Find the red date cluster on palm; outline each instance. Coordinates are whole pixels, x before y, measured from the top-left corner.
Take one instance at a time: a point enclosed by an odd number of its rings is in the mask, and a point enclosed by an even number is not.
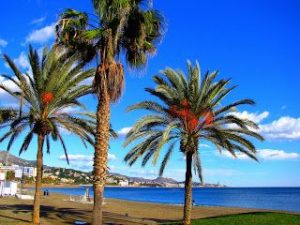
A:
[[[213,122],[214,118],[214,116],[213,112],[209,110],[209,111],[206,112],[204,116],[205,120],[205,124],[208,125],[209,125]]]
[[[47,105],[48,104],[53,100],[54,96],[52,92],[47,91],[43,93],[41,97],[43,103]]]
[[[188,100],[184,99],[180,104],[179,106],[175,105],[170,106],[169,109],[169,110],[173,116],[182,120],[186,124],[188,132],[194,131],[197,127],[201,118],[202,116],[206,125],[210,125],[213,122],[214,116],[212,112],[210,110],[201,115],[198,115],[191,111],[190,102],[189,104]]]

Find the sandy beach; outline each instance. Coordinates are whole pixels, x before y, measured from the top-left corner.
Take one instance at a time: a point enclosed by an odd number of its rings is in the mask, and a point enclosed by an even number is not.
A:
[[[173,205],[156,204],[135,202],[112,199],[106,199],[104,209],[105,224],[156,224],[159,222],[176,221],[182,219],[182,207]],[[51,194],[51,196],[46,197],[42,196],[41,216],[43,225],[72,224],[74,221],[79,220],[90,222],[91,216],[92,204],[81,203],[77,202],[71,202],[69,196],[55,194]],[[19,225],[30,224],[32,205],[32,200],[22,200],[11,197],[6,197],[4,198],[0,198],[0,225]],[[221,207],[194,207],[192,218],[201,218],[214,217],[223,215],[238,214],[243,213],[258,212],[263,210]]]

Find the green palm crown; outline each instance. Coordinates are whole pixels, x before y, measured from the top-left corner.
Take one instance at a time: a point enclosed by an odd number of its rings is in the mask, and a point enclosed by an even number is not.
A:
[[[159,175],[161,176],[170,157],[178,141],[180,151],[186,155],[190,153],[192,157],[194,168],[202,182],[202,173],[199,149],[199,142],[208,141],[215,145],[220,151],[227,151],[236,157],[236,151],[241,152],[253,159],[257,160],[255,155],[256,149],[254,145],[249,138],[263,140],[263,137],[256,132],[257,124],[250,120],[240,118],[231,113],[237,106],[246,105],[253,105],[254,101],[250,99],[243,99],[226,105],[222,104],[223,99],[232,92],[235,86],[229,87],[230,79],[214,80],[219,72],[206,73],[202,79],[198,63],[194,67],[188,62],[188,76],[185,76],[183,72],[174,70],[170,68],[163,70],[160,75],[154,76],[153,79],[156,85],[155,89],[146,87],[146,91],[159,100],[157,101],[145,101],[129,107],[128,111],[140,109],[149,111],[151,114],[145,116],[138,120],[127,135],[124,146],[133,145],[124,160],[132,165],[140,158],[142,158],[142,166],[146,165],[150,158],[155,165],[163,151],[165,145],[168,146],[163,154]]]
[[[147,56],[155,53],[157,44],[163,35],[164,20],[162,16],[158,11],[153,9],[143,1],[139,0],[93,0],[94,14],[89,14],[71,9],[65,10],[61,15],[56,27],[57,39],[57,45],[66,47],[70,53],[75,52],[80,53],[83,61],[88,62],[95,58],[101,62],[97,70],[97,74],[102,76],[96,76],[94,84],[96,91],[101,92],[103,83],[106,82],[111,101],[116,101],[122,93],[124,82],[124,70],[119,58],[122,52],[125,57],[125,61],[132,67],[137,68],[147,64]]]
[[[4,54],[4,59],[13,72],[14,76],[6,75],[1,75],[6,79],[10,80],[16,88],[9,86],[0,85],[1,88],[20,102],[20,107],[18,115],[6,121],[3,126],[9,127],[8,131],[0,138],[1,143],[4,139],[8,139],[8,143],[7,150],[10,150],[13,143],[22,133],[26,134],[23,142],[20,148],[19,153],[27,150],[35,134],[45,137],[47,152],[50,152],[50,140],[60,141],[66,155],[68,161],[66,145],[63,138],[62,131],[64,130],[78,136],[82,140],[84,144],[89,143],[94,144],[95,120],[95,115],[84,111],[74,110],[74,107],[80,109],[85,109],[78,99],[87,94],[91,93],[92,87],[86,84],[86,80],[94,75],[94,69],[89,69],[83,72],[83,65],[78,63],[78,56],[74,55],[70,57],[54,48],[48,51],[45,47],[41,60],[37,51],[30,48],[28,58],[30,63],[30,69],[33,73],[22,73],[8,56]]]

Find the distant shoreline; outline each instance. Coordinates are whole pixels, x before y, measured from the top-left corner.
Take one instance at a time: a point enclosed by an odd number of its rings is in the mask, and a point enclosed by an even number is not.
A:
[[[70,188],[75,187],[73,188],[84,187],[91,187],[94,185],[90,184],[43,184],[42,187],[45,188]],[[282,187],[278,186],[268,187],[238,187],[234,186],[218,187],[200,187],[197,186],[192,188],[218,188],[222,189],[222,188],[226,189],[231,188],[231,189],[238,188],[248,188],[246,189],[253,188],[300,188],[300,186],[296,187],[297,186],[286,186]],[[105,187],[124,188],[164,188],[168,189],[177,188],[185,188],[183,187],[172,187],[154,186],[127,186],[109,185],[105,185]],[[24,184],[23,188],[34,188],[35,186],[35,184]]]
[[[58,184],[60,185],[54,184],[45,184],[47,185],[42,185],[42,188],[70,188],[87,187],[91,187],[94,185],[90,184],[78,184],[74,185],[70,184]],[[128,186],[110,185],[105,185],[105,187],[116,188],[164,188],[168,189],[179,188],[185,188],[183,187],[173,187],[155,186]],[[35,186],[35,184],[27,184],[22,187],[26,188],[34,188]],[[232,188],[230,187],[192,187],[195,188]]]

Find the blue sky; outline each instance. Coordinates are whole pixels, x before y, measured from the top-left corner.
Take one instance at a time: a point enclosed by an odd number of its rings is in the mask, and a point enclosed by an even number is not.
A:
[[[300,123],[298,87],[300,83],[300,47],[299,43],[300,37],[300,2],[295,0],[267,1],[248,1],[244,0],[234,1],[203,1],[191,0],[183,2],[179,1],[163,0],[165,1],[154,1],[154,7],[162,11],[167,20],[167,28],[165,36],[155,56],[149,60],[147,67],[142,71],[127,70],[125,93],[120,101],[112,106],[112,123],[115,130],[124,132],[143,114],[139,112],[125,113],[126,107],[139,101],[151,98],[143,89],[152,86],[151,76],[168,67],[186,69],[186,59],[193,61],[198,60],[203,71],[220,70],[220,78],[232,77],[232,83],[239,86],[226,101],[231,101],[243,98],[253,98],[257,103],[255,107],[240,108],[239,115],[256,120],[260,125],[260,131],[266,138],[265,142],[257,143],[259,163],[248,160],[242,155],[237,159],[232,159],[227,154],[220,155],[213,146],[205,142],[201,143],[201,148],[205,181],[213,183],[219,182],[231,186],[300,186]],[[67,8],[74,8],[92,13],[91,3],[87,1],[63,0],[57,1],[35,0],[24,0],[20,1],[3,1],[1,6],[0,23],[0,52],[9,54],[24,72],[29,69],[26,57],[29,42],[39,49],[46,45],[52,45],[54,38],[53,25],[62,11]],[[77,139],[66,133],[69,152],[72,159],[70,167],[61,158],[63,151],[59,145],[54,144],[50,155],[45,154],[45,165],[67,167],[87,170],[91,169],[92,147],[85,149]],[[121,137],[111,141],[110,158],[109,164],[111,171],[133,176],[156,177],[158,168],[151,165],[142,168],[139,163],[130,168],[122,160],[127,151],[121,146],[124,139]],[[181,153],[175,153],[164,175],[181,181],[184,176],[184,161]],[[27,152],[21,156],[27,159],[35,159],[36,147],[34,142]],[[0,91],[0,104],[8,106],[15,103]],[[95,110],[96,98],[91,96],[84,99],[90,110]],[[11,73],[4,64],[0,62],[0,73]],[[12,154],[17,154],[20,142],[13,146]],[[0,149],[6,149],[6,142],[0,143]]]

